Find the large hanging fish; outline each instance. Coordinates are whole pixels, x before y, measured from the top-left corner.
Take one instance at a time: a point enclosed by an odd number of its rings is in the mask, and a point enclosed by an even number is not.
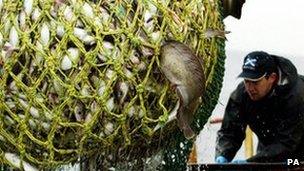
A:
[[[204,76],[202,60],[195,55],[187,46],[181,43],[175,41],[171,41],[163,45],[161,49],[160,62],[160,67],[162,72],[165,76],[170,82],[175,90],[179,98],[177,105],[171,113],[169,117],[169,121],[173,118],[172,116],[176,115],[177,122],[179,127],[183,132],[186,138],[191,139],[196,135],[190,126],[193,119],[194,114],[200,103],[201,96],[202,96],[205,89],[205,78]]]

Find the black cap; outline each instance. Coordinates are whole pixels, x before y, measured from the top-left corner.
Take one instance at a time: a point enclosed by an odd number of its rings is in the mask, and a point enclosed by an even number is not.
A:
[[[253,81],[257,81],[259,80],[268,74],[272,73],[277,71],[277,67],[275,62],[274,57],[265,52],[261,51],[254,51],[245,56],[244,61],[242,68],[243,71],[242,72],[238,77]]]

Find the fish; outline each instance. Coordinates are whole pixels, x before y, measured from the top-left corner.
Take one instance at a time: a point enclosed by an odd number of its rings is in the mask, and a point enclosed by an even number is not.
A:
[[[14,48],[18,48],[19,42],[20,42],[18,33],[16,28],[14,27],[16,26],[13,26],[10,31],[9,36],[9,44]]]
[[[201,98],[205,91],[205,78],[203,66],[203,60],[195,55],[189,47],[182,43],[175,41],[168,41],[161,47],[160,56],[160,70],[169,81],[173,89],[177,94],[178,98],[178,102],[174,110],[169,114],[169,119],[171,116],[170,115],[176,115],[177,122],[178,126],[182,131],[187,139],[194,138],[195,134],[190,125],[194,117],[195,113],[201,102]]]
[[[209,28],[208,27],[205,31],[204,36],[205,38],[209,38],[218,37],[222,38],[226,40],[226,34],[232,33],[229,31],[221,30],[217,30]]]
[[[117,82],[115,86],[115,90],[116,90],[114,94],[115,94],[116,99],[118,100],[118,103],[121,107],[127,98],[127,96],[129,89],[129,85],[128,83],[123,81],[118,81],[120,82]]]
[[[33,9],[33,0],[25,0],[23,4],[23,9],[27,15],[27,16],[31,16],[30,15]]]
[[[38,169],[34,167],[25,161],[22,160],[20,156],[14,153],[6,152],[5,151],[4,155],[3,155],[6,160],[14,167],[18,169],[24,170],[27,171],[31,170],[32,171],[38,171]]]
[[[40,40],[41,46],[42,44],[45,48],[49,43],[50,39],[50,31],[49,27],[47,23],[43,23],[41,28],[40,35]]]
[[[87,17],[91,19],[94,18],[94,12],[92,7],[86,2],[84,2],[82,8],[81,13]]]
[[[86,116],[85,111],[85,105],[83,103],[79,102],[77,102],[75,107],[74,110],[74,115],[76,119],[76,121],[81,122],[83,122],[84,121]]]

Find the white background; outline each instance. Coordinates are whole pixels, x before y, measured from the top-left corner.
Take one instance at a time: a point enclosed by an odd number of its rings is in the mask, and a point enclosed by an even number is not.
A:
[[[231,33],[227,35],[226,48],[226,53],[227,57],[225,67],[225,73],[223,85],[218,103],[210,118],[210,119],[223,116],[224,110],[230,94],[241,80],[236,77],[241,71],[241,67],[244,56],[250,52],[256,50],[261,50],[288,58],[295,64],[300,74],[304,74],[304,0],[246,0],[242,10],[242,16],[240,20],[238,20],[230,16],[225,19],[224,21],[227,31],[231,31]],[[197,139],[196,143],[198,156],[198,163],[214,163],[215,139],[217,130],[220,128],[220,124],[209,124],[207,123]],[[244,159],[244,147],[239,152],[236,158],[240,159]]]

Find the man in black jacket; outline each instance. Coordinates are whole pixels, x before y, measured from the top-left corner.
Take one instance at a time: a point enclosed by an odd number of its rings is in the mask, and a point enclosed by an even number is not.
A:
[[[218,132],[217,136],[216,155],[216,163],[225,163],[231,161],[241,146],[244,139],[247,124],[257,136],[259,141],[256,155],[246,160],[241,160],[233,161],[237,163],[250,162],[286,162],[288,158],[302,160],[304,159],[304,77],[298,75],[297,71],[294,65],[287,59],[260,51],[255,51],[247,55],[244,60],[242,73],[238,76],[245,80],[240,83],[235,91],[231,95],[226,108],[221,128]]]

